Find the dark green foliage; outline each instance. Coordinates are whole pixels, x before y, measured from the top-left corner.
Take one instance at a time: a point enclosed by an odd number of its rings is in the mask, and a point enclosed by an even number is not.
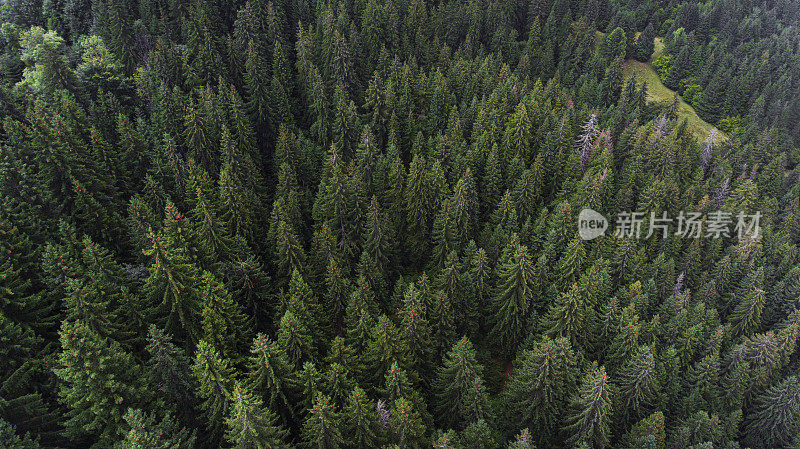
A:
[[[507,410],[507,418],[506,425],[512,429],[519,429],[525,427],[537,429],[534,434],[540,443],[551,442],[564,415],[567,411],[569,397],[577,386],[578,378],[578,358],[567,339],[562,338],[555,340],[546,339],[536,343],[533,349],[522,351],[515,362],[515,368],[509,381],[506,392]]]
[[[797,429],[800,412],[798,405],[798,394],[800,390],[798,380],[795,376],[791,376],[774,386],[758,397],[755,402],[752,413],[748,415],[748,420],[745,426],[745,430],[749,442],[755,447],[788,447],[798,442]]]
[[[176,449],[188,449],[196,446],[196,434],[178,426],[170,415],[166,415],[161,421],[157,421],[154,416],[147,416],[139,409],[129,409],[124,416],[126,423],[130,427],[119,447],[123,449],[167,448]]]
[[[287,431],[276,424],[277,417],[271,410],[264,408],[259,398],[237,384],[233,391],[231,402],[230,413],[226,420],[227,429],[225,439],[236,449],[261,448],[286,448],[291,447],[285,441]]]
[[[445,428],[452,427],[464,427],[479,420],[485,420],[493,415],[488,402],[488,396],[482,378],[483,367],[477,362],[475,352],[469,340],[464,336],[445,357],[444,366],[440,368],[433,386],[437,396],[436,405],[436,413],[440,418]]]
[[[99,336],[82,323],[65,323],[61,330],[60,337],[63,350],[59,357],[58,364],[54,371],[60,380],[59,397],[62,402],[69,407],[68,417],[65,425],[67,434],[74,438],[82,438],[87,435],[97,435],[99,444],[108,444],[116,438],[116,432],[120,427],[127,408],[148,405],[150,394],[144,384],[141,368],[130,354],[123,351],[118,343]],[[85,367],[94,367],[91,371]]]
[[[498,342],[505,351],[513,353],[525,327],[531,310],[534,297],[535,269],[527,248],[513,241],[503,250],[503,255],[497,266],[498,278],[497,290],[492,301],[492,307],[494,311],[492,332],[494,340]]]
[[[177,409],[176,411],[181,415],[191,413],[195,400],[195,379],[192,375],[190,361],[183,350],[174,344],[169,336],[156,327],[151,325],[148,334],[148,343],[146,349],[148,354],[147,369],[147,377],[152,388],[164,396],[169,404]]]
[[[327,449],[337,449],[343,446],[344,441],[340,427],[340,416],[335,410],[334,406],[328,396],[318,395],[314,402],[313,407],[309,409],[308,417],[306,419],[303,431],[306,446],[310,448]]]
[[[608,446],[610,439],[610,427],[612,416],[612,386],[605,371],[604,367],[592,367],[585,377],[579,391],[571,401],[570,406],[570,411],[565,421],[564,431],[567,436],[567,440],[574,448],[585,444],[589,447],[603,448]]]
[[[279,411],[280,415],[286,420],[291,415],[291,406],[289,402],[287,392],[289,387],[292,368],[284,350],[263,334],[258,334],[254,340],[250,352],[247,377],[247,388],[259,395],[270,409]]]
[[[200,407],[204,414],[211,441],[217,441],[222,435],[224,419],[229,413],[234,380],[234,371],[229,361],[221,357],[218,351],[208,342],[201,340],[198,344],[194,363],[192,370],[198,384],[197,396],[203,400]]]
[[[21,436],[15,433],[15,427],[4,420],[0,420],[0,448],[5,449],[38,449],[41,447],[36,440],[32,439],[30,435],[26,434]]]
[[[144,253],[153,258],[150,274],[145,283],[145,290],[151,303],[156,309],[156,317],[163,322],[163,327],[169,332],[183,339],[196,342],[200,337],[200,272],[196,265],[191,262],[186,248],[179,245],[172,233],[168,232],[154,234],[151,230],[150,237],[153,246]],[[169,231],[165,226],[164,231]]]
[[[586,0],[541,2],[230,0],[6,0],[0,7],[0,447],[25,448],[492,448],[785,448],[798,446],[797,345],[800,334],[800,162],[798,2],[678,2]],[[575,220],[588,207],[610,221],[604,235],[586,241]],[[622,212],[642,212],[641,235],[616,237]],[[697,212],[702,216],[699,237],[677,235],[678,217]],[[675,95],[660,103],[663,85],[641,82],[653,68]],[[718,210],[731,215],[728,235],[712,236]],[[758,235],[740,235],[741,225],[759,212]],[[649,213],[674,219],[665,234],[655,227]]]

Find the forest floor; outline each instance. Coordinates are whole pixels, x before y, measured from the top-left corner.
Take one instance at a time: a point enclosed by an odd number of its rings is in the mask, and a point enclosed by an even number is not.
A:
[[[659,57],[663,51],[664,45],[661,38],[656,38],[654,52],[651,58],[650,62],[645,63],[630,59],[625,62],[623,71],[625,80],[632,76],[636,77],[637,83],[646,83],[647,87],[647,96],[649,102],[670,101],[676,92],[666,87],[661,81],[651,62]],[[679,119],[686,119],[689,130],[700,140],[703,140],[714,126],[700,118],[692,106],[685,102],[679,94]],[[723,132],[718,132],[718,139],[723,140],[727,139]]]

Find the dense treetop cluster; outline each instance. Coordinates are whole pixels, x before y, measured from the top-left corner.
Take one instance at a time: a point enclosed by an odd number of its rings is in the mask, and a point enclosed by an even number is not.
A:
[[[800,250],[800,119],[800,3],[792,0],[764,1],[458,0],[4,0],[0,13],[0,448],[259,448],[760,449],[800,447]],[[673,216],[682,212],[762,213],[759,235],[688,239],[680,235],[581,240],[576,215],[586,207],[612,217],[630,210]],[[723,132],[697,137],[681,118],[679,101],[647,102],[647,86],[623,76],[626,60],[650,60],[657,42],[663,45],[653,63],[666,83]]]

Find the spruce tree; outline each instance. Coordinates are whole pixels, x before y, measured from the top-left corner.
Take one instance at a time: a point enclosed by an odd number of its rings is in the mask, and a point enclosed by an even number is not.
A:
[[[198,384],[197,396],[203,400],[200,406],[203,412],[209,434],[209,443],[216,442],[222,437],[224,419],[229,413],[231,400],[234,384],[234,370],[227,359],[221,357],[219,351],[206,341],[202,340],[197,344],[197,351],[192,369]]]
[[[393,406],[390,412],[390,424],[392,428],[394,440],[399,447],[406,447],[412,449],[421,449],[427,443],[424,439],[426,428],[421,419],[419,412],[411,401],[404,397],[394,402]]]
[[[274,412],[264,407],[258,396],[237,384],[234,388],[231,401],[230,412],[225,420],[227,428],[225,438],[235,449],[287,448],[292,447],[285,442],[288,436],[288,432],[276,423],[277,418]]]
[[[200,340],[200,272],[196,265],[191,262],[186,248],[177,245],[175,236],[166,229],[161,233],[150,233],[151,248],[145,251],[145,255],[151,256],[153,260],[149,276],[145,282],[145,291],[150,302],[155,308],[154,312],[157,322],[163,323],[163,329],[182,340],[194,342]]]
[[[752,412],[748,415],[744,428],[747,440],[755,448],[779,447],[786,447],[797,443],[798,419],[800,415],[800,400],[798,400],[800,392],[800,382],[796,376],[790,376],[763,393],[756,398]]]
[[[563,429],[569,444],[574,447],[579,447],[584,444],[589,447],[602,448],[609,446],[611,431],[610,426],[612,415],[612,386],[603,367],[592,366],[584,378],[579,391],[570,401],[570,410],[565,420],[565,424]]]
[[[642,417],[645,412],[655,405],[659,385],[656,370],[654,354],[649,346],[641,346],[625,363],[618,376],[618,380],[620,412],[626,417]]]
[[[171,448],[178,449],[189,449],[195,447],[197,437],[195,432],[185,428],[180,428],[171,415],[167,414],[161,421],[157,421],[155,416],[143,413],[141,409],[129,408],[124,416],[125,421],[130,430],[124,434],[124,438],[116,447],[123,449]]]
[[[561,338],[555,340],[545,339],[535,344],[533,349],[521,351],[515,363],[516,367],[510,377],[505,394],[507,409],[505,419],[509,428],[516,429],[526,427],[536,429],[533,433],[541,444],[552,442],[563,415],[568,412],[568,402],[571,394],[577,386],[578,378],[578,357],[567,339]]]
[[[266,406],[272,410],[276,410],[287,424],[292,414],[292,407],[289,401],[288,391],[290,387],[292,368],[284,350],[267,336],[259,333],[253,341],[248,362],[248,367],[246,385],[247,389],[257,394],[264,399]]]
[[[60,401],[68,408],[65,430],[70,437],[78,439],[88,436],[96,438],[99,445],[109,445],[116,439],[118,431],[121,427],[127,407],[147,406],[151,397],[144,384],[141,369],[132,355],[123,351],[117,342],[99,336],[82,323],[73,323],[65,322],[61,328],[60,339],[63,350],[58,357],[58,366],[53,370],[61,382],[58,393]]]
[[[439,370],[433,385],[436,396],[436,413],[440,418],[445,427],[455,427],[462,428],[473,422],[490,419],[492,415],[488,401],[488,396],[482,378],[483,367],[477,362],[475,351],[471,343],[467,338],[463,336],[445,356],[444,364]]]
[[[194,378],[191,372],[191,364],[183,349],[174,344],[171,337],[162,330],[151,324],[148,333],[148,343],[146,347],[148,355],[146,374],[149,384],[153,390],[157,391],[166,398],[169,406],[174,407],[180,416],[187,416],[192,412],[196,401],[194,393],[196,387]]]
[[[534,440],[529,431],[528,428],[523,428],[516,436],[514,440],[508,444],[507,449],[535,449]]]
[[[501,262],[498,262],[497,274],[498,278],[497,290],[491,302],[491,306],[493,310],[491,336],[495,344],[502,348],[507,353],[513,353],[522,333],[526,327],[533,300],[534,288],[534,266],[529,254],[527,247],[512,241],[505,248]]]
[[[244,342],[249,341],[251,330],[250,324],[247,317],[222,284],[209,271],[203,272],[201,296],[203,303],[202,317],[203,339],[215,347],[223,357],[235,361],[241,357],[246,347]]]
[[[348,436],[349,441],[345,447],[360,448],[376,448],[379,440],[379,425],[377,411],[375,402],[369,399],[364,391],[360,387],[355,387],[350,394],[343,409],[343,434]]]
[[[340,414],[336,411],[330,397],[320,394],[315,399],[313,405],[309,410],[304,424],[303,431],[304,442],[308,448],[321,449],[337,449],[343,446],[345,441],[342,435],[340,426],[341,420]]]

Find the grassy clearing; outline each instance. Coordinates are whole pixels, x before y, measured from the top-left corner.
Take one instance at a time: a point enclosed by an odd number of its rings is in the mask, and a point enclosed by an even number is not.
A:
[[[675,93],[674,91],[664,86],[654,68],[650,63],[643,63],[629,58],[624,65],[624,77],[626,81],[633,75],[638,83],[646,83],[647,87],[647,99],[651,102],[657,102],[672,99]],[[689,130],[699,139],[704,139],[714,126],[700,118],[692,106],[687,103],[679,96],[679,119],[686,119]],[[664,49],[664,45],[660,38],[655,38],[655,49],[651,61],[661,55]],[[728,138],[721,131],[717,138],[723,140]]]

